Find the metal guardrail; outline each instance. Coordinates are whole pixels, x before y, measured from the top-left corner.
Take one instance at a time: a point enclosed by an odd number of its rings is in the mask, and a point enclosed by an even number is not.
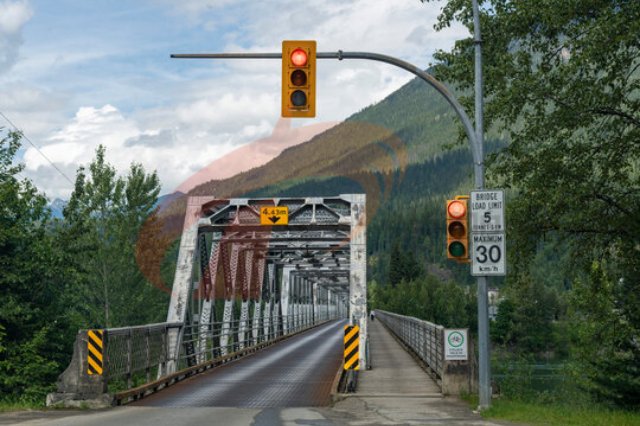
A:
[[[411,317],[380,310],[375,310],[375,317],[381,321],[395,336],[415,353],[435,374],[440,380],[444,372],[444,327],[430,322]]]
[[[180,329],[184,326],[180,323],[159,323],[150,325],[104,329],[105,342],[104,342],[105,364],[104,374],[108,384],[116,388],[125,386],[130,389],[134,384],[134,378],[140,373],[144,372],[144,380],[149,381],[156,377],[159,371],[165,371],[168,358],[168,332],[172,329]],[[119,384],[118,380],[124,380],[123,384]]]
[[[97,401],[100,406],[113,404],[113,394],[135,398],[179,380],[189,375],[239,357],[334,318],[324,314],[312,316],[309,312],[294,315],[273,317],[272,321],[248,321],[242,319],[204,324],[162,323],[102,330],[103,337],[102,350],[104,354],[102,374],[88,374],[89,350],[87,346],[89,339],[87,330],[80,330],[76,338],[73,358],[69,366],[58,378],[58,391],[47,396],[47,405],[56,405],[61,402],[69,406],[77,405],[68,401]],[[170,355],[176,344],[171,334],[181,336],[177,359],[172,359]],[[170,372],[167,366],[168,362],[175,362],[176,369]]]
[[[283,315],[273,319],[273,323],[266,327],[262,320],[256,321],[237,319],[226,322],[212,322],[207,325],[193,324],[185,326],[182,339],[180,354],[178,358],[178,369],[189,367],[212,360],[216,358],[284,336],[295,333],[312,325],[316,325],[330,318],[318,314],[313,320],[308,314],[301,313],[293,315]]]

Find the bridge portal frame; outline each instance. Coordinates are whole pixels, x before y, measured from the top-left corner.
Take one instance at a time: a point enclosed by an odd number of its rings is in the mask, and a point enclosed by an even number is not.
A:
[[[206,341],[211,335],[210,324],[215,315],[215,301],[220,296],[216,290],[221,269],[224,285],[224,307],[223,322],[219,335],[221,355],[226,354],[232,331],[234,301],[242,285],[240,315],[236,341],[257,343],[262,329],[263,336],[277,336],[321,318],[347,316],[351,325],[360,325],[360,364],[367,365],[366,252],[366,194],[342,194],[332,197],[245,198],[218,199],[208,196],[192,196],[188,198],[167,320],[182,323],[186,326],[169,332],[168,361],[159,375],[171,374],[177,370],[186,329],[197,329],[195,361],[204,362],[206,348],[216,343]],[[265,227],[259,224],[259,206],[278,206],[289,205],[289,225]],[[319,300],[326,304],[325,315],[320,315]],[[249,311],[250,302],[254,305],[253,316]],[[246,338],[251,323],[251,337]],[[193,300],[196,289],[200,297]]]

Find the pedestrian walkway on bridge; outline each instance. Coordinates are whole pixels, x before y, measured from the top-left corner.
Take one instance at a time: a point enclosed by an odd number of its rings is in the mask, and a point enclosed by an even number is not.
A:
[[[467,403],[451,397],[443,397],[438,386],[416,361],[401,345],[379,319],[369,322],[370,353],[372,370],[360,370],[357,392],[336,403],[333,408],[333,413],[343,413],[342,421],[348,424],[382,424],[386,425],[401,424],[440,425],[482,425],[486,426],[504,424],[483,420],[479,414],[473,412]]]

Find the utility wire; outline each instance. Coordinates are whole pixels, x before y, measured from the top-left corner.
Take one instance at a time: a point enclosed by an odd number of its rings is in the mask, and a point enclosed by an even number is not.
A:
[[[73,181],[52,162],[42,151],[36,144],[29,139],[27,135],[16,126],[5,114],[0,111],[0,115],[13,127],[14,131],[20,132],[23,138],[28,141],[31,146],[34,147],[41,156],[61,175],[73,186],[75,185]]]

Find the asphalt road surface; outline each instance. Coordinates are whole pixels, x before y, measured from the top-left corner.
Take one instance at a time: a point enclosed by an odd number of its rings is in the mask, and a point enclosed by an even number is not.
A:
[[[176,407],[235,407],[239,408],[268,407],[299,407],[324,406],[329,405],[331,386],[341,362],[342,350],[343,328],[346,322],[342,321],[327,324],[269,347],[254,354],[179,383],[130,405],[133,406]]]

